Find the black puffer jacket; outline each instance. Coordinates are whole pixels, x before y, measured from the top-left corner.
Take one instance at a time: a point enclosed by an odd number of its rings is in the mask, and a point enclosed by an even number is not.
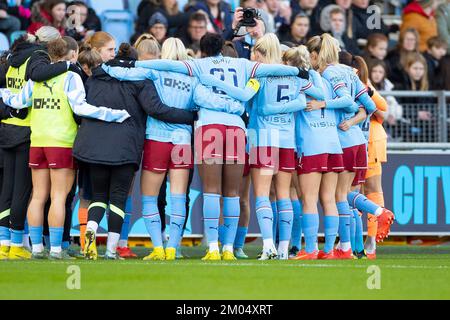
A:
[[[147,114],[159,120],[175,123],[186,124],[192,124],[194,120],[194,114],[185,110],[168,107],[161,102],[153,82],[149,80],[132,82],[125,81],[121,82],[105,73],[102,68],[94,68],[92,77],[86,82],[87,102],[96,106],[103,106],[115,109],[126,109],[131,117],[122,123],[111,123],[90,119],[83,119],[74,144],[73,153],[74,157],[86,163],[109,165],[115,165],[134,164],[138,170],[141,159],[145,137]]]

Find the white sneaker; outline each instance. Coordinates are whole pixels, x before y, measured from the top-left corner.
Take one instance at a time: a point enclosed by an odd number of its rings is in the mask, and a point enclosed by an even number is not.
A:
[[[262,261],[267,260],[274,260],[278,258],[278,256],[276,248],[273,245],[273,247],[268,249],[268,250],[263,249],[263,251],[260,258],[258,260]]]

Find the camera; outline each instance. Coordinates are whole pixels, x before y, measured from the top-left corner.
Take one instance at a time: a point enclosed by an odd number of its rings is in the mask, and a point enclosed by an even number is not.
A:
[[[241,21],[241,26],[249,27],[253,27],[256,26],[256,18],[257,20],[260,16],[258,10],[254,8],[245,8],[247,9],[243,9],[243,18]]]

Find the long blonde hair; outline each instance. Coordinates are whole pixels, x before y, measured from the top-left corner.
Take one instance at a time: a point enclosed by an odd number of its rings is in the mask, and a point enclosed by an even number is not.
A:
[[[289,65],[299,67],[307,70],[311,69],[310,55],[308,50],[306,46],[302,45],[300,45],[300,46],[292,48],[289,49],[285,51],[282,58],[283,62]]]
[[[138,38],[134,44],[134,46],[138,52],[138,56],[141,57],[145,55],[150,55],[156,57],[154,58],[159,58],[161,54],[161,48],[159,43],[153,35],[146,33],[144,34],[143,34]]]
[[[318,69],[323,70],[330,64],[339,64],[339,50],[340,52],[339,46],[337,42],[330,34],[325,33],[320,36],[314,36],[308,41],[306,45],[310,53],[316,52],[318,56]]]
[[[258,52],[265,57],[267,63],[274,64],[281,63],[282,59],[282,52],[280,43],[278,37],[273,33],[267,33],[262,37],[258,39],[253,49],[255,53]]]
[[[190,58],[186,49],[184,45],[180,39],[171,37],[165,40],[162,46],[161,53],[161,59],[177,60],[181,61],[190,59]]]

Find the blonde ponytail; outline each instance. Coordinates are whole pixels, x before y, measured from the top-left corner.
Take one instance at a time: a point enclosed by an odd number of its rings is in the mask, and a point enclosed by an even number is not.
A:
[[[259,52],[265,58],[267,63],[273,64],[277,64],[281,63],[282,59],[282,52],[280,43],[278,37],[273,33],[267,33],[262,37],[258,39],[253,49],[255,52]]]
[[[156,58],[159,58],[161,54],[161,47],[159,43],[153,35],[149,34],[143,34],[138,38],[134,44],[134,48],[137,50],[139,58],[148,55],[152,56]]]
[[[318,56],[318,69],[323,70],[330,64],[339,64],[339,46],[336,40],[329,34],[325,33],[320,36],[314,36],[308,41],[306,45],[310,53],[316,52]]]
[[[300,46],[292,48],[289,49],[284,52],[283,57],[283,62],[289,65],[299,67],[307,70],[311,69],[310,55],[308,50],[306,46],[302,45],[300,45]]]
[[[161,59],[177,60],[181,61],[190,59],[190,58],[186,49],[184,45],[180,39],[171,37],[165,40],[162,46],[161,53]]]

